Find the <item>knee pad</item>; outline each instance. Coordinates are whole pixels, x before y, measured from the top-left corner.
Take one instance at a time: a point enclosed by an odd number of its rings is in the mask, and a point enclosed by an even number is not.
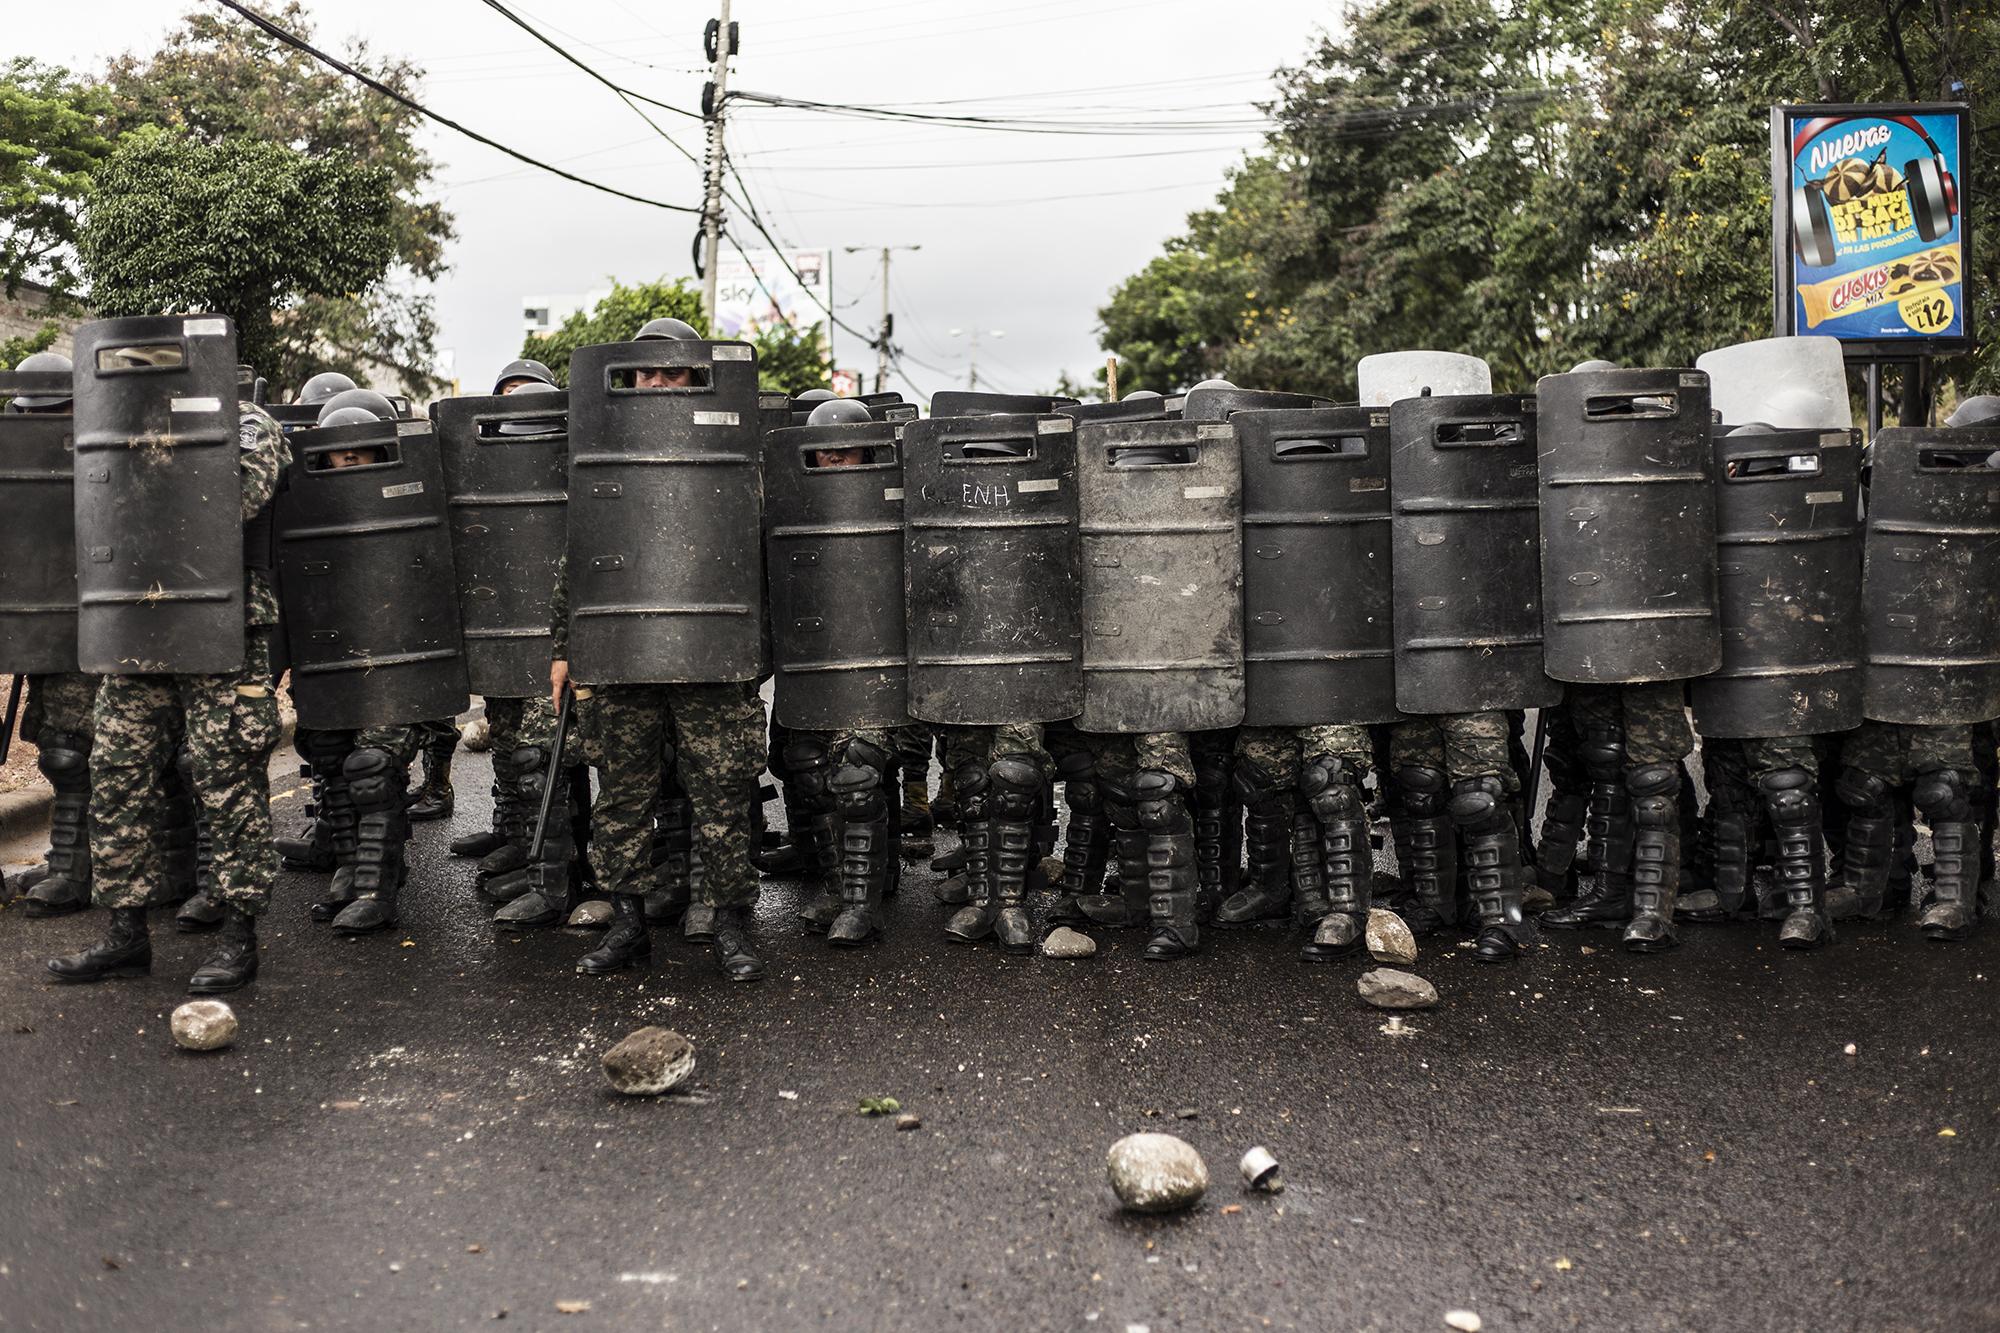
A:
[[[1655,832],[1678,830],[1677,808],[1672,797],[1663,793],[1634,797],[1632,803],[1632,817],[1635,828]]]
[[[1601,783],[1616,782],[1622,774],[1627,762],[1626,748],[1621,736],[1615,729],[1600,727],[1586,728],[1582,743],[1578,748],[1586,772],[1592,782]]]
[[[1889,818],[1893,812],[1890,784],[1882,778],[1859,768],[1848,767],[1843,769],[1835,783],[1836,791],[1843,803],[1858,815],[1880,819]]]
[[[886,814],[887,806],[884,798],[884,770],[878,765],[847,763],[840,766],[832,776],[831,785],[842,816],[852,822],[870,822]]]
[[[341,766],[354,747],[354,732],[348,731],[314,729],[310,732],[303,751],[305,758],[316,768]]]
[[[1349,771],[1345,761],[1327,756],[1316,756],[1307,760],[1301,772],[1298,785],[1301,792],[1312,805],[1315,815],[1323,821],[1346,820],[1361,817],[1364,808],[1359,775]]]
[[[1404,765],[1398,767],[1394,775],[1399,803],[1404,814],[1412,818],[1431,818],[1442,812],[1444,794],[1447,784],[1447,776],[1443,771],[1428,766]]]
[[[1919,773],[1913,785],[1912,800],[1927,820],[1954,822],[1968,820],[1971,812],[1965,776],[1955,769],[1939,768]]]
[[[518,774],[524,777],[542,770],[548,762],[548,752],[539,746],[520,746],[511,751],[511,761]]]
[[[1677,796],[1681,790],[1681,775],[1678,765],[1654,763],[1631,769],[1625,776],[1626,789],[1635,799],[1648,797],[1669,798]]]
[[[822,804],[830,793],[829,787],[831,760],[827,747],[819,741],[794,739],[784,746],[783,757],[787,784],[795,788],[809,804]]]
[[[1505,793],[1503,781],[1497,776],[1486,775],[1478,777],[1463,779],[1453,784],[1449,805],[1449,814],[1456,823],[1475,825],[1489,821],[1500,810]]]
[[[1177,813],[1184,808],[1187,790],[1173,775],[1155,770],[1142,770],[1134,782],[1134,796],[1140,826],[1149,830],[1166,830],[1175,826]]]
[[[1095,760],[1088,752],[1073,752],[1062,755],[1057,761],[1057,768],[1060,779],[1067,783],[1085,782],[1095,778]]]
[[[991,786],[992,817],[1006,822],[1022,822],[1033,818],[1043,785],[1039,768],[1027,759],[1010,755],[995,759],[988,767],[987,776]]]
[[[1096,813],[1102,808],[1103,800],[1098,780],[1094,776],[1085,778],[1072,777],[1065,780],[1065,801],[1071,812]]]
[[[89,748],[88,740],[71,733],[46,733],[38,753],[37,763],[40,770],[58,790],[63,790],[88,786]]]
[[[342,770],[356,808],[384,808],[402,798],[406,781],[396,770],[396,766],[388,753],[378,747],[359,748],[347,755],[343,763]]]
[[[1276,775],[1265,765],[1246,756],[1238,758],[1235,765],[1233,784],[1238,795],[1245,805],[1254,809],[1270,804],[1280,791],[1280,785]]]
[[[857,766],[885,773],[894,766],[897,757],[893,751],[883,749],[867,739],[857,737],[850,741],[845,753],[844,766]]]
[[[975,823],[985,818],[990,784],[986,767],[974,761],[968,761],[957,766],[953,771],[953,786],[962,819],[969,823]]]

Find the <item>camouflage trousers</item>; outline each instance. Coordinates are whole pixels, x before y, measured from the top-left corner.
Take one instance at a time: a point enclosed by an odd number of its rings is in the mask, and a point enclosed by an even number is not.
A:
[[[1901,786],[1918,774],[1948,768],[1970,775],[1979,771],[1973,751],[1973,729],[1970,725],[1924,726],[1868,721],[1845,737],[1840,754],[1842,765],[1879,778],[1891,786]]]
[[[1366,726],[1351,724],[1326,724],[1299,728],[1245,727],[1238,734],[1233,753],[1237,762],[1257,765],[1275,786],[1289,787],[1297,783],[1303,759],[1324,755],[1341,760],[1358,781],[1372,770],[1373,746]]]
[[[556,713],[545,695],[522,698],[486,697],[484,702],[493,752],[507,754],[524,746],[548,747],[552,744]]]
[[[1028,759],[1040,769],[1045,781],[1053,779],[1053,762],[1044,744],[1045,728],[1041,723],[1017,723],[990,727],[939,724],[936,728],[942,738],[944,749],[943,764],[948,774],[968,764],[976,764],[984,768],[1000,757],[1016,756]]]
[[[593,835],[590,853],[598,883],[609,891],[637,895],[652,889],[651,847],[669,738],[675,741],[679,775],[692,804],[694,846],[701,860],[700,902],[717,907],[749,906],[755,899],[758,883],[750,861],[751,808],[763,762],[764,711],[749,683],[706,684],[579,686],[575,692],[583,730],[593,748],[601,779],[592,812]]]
[[[39,744],[38,738],[43,732],[76,734],[88,738],[92,732],[95,701],[102,676],[83,673],[50,673],[29,676],[20,721],[20,736],[25,741]]]
[[[1443,771],[1452,782],[1481,777],[1500,777],[1508,794],[1520,791],[1519,779],[1509,753],[1510,723],[1505,711],[1484,711],[1475,713],[1414,716],[1389,724],[1388,761],[1392,769],[1419,767]]]
[[[1685,708],[1685,682],[1677,680],[1628,685],[1568,685],[1566,703],[1578,732],[1585,735],[1594,730],[1616,731],[1625,743],[1627,767],[1655,764],[1675,765],[1693,753],[1694,739]]]
[[[203,819],[212,843],[216,894],[228,904],[255,916],[267,907],[275,875],[267,766],[280,726],[271,668],[270,628],[252,627],[247,637],[244,667],[230,674],[105,676],[98,691],[94,714],[91,850],[96,872],[93,896],[97,906],[117,908],[141,907],[165,889],[163,862],[155,830],[167,823],[161,777],[184,733]]]
[[[421,746],[424,724],[371,727],[354,732],[353,749],[374,748],[386,752],[396,764],[406,768],[413,762]]]
[[[429,750],[434,744],[441,747],[449,744],[455,752],[458,739],[457,723],[453,717],[421,721],[410,727],[419,750]]]

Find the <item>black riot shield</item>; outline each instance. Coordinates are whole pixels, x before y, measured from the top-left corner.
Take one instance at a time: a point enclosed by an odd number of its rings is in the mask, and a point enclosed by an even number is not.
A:
[[[1864,716],[1875,721],[1938,726],[1974,723],[2000,717],[2000,471],[1991,462],[2000,445],[2000,429],[1888,428],[1876,433],[1872,445],[1862,604],[1867,618]]]
[[[895,422],[872,422],[780,430],[766,436],[766,547],[775,676],[774,705],[777,722],[798,729],[880,728],[907,724],[907,655],[904,617],[903,472]],[[852,461],[827,457],[833,451],[855,451]]]
[[[299,431],[289,439],[295,457],[276,514],[281,600],[291,659],[292,691],[301,727],[333,730],[404,724],[454,715],[466,708],[468,692],[444,484],[436,440],[428,421],[379,421]]]
[[[1246,411],[1231,417],[1242,452],[1246,725],[1292,727],[1331,723],[1375,724],[1397,719],[1390,550],[1389,413],[1387,408],[1327,408]]]
[[[7,517],[0,524],[0,675],[77,671],[77,569],[73,497],[72,414],[65,412],[0,412],[0,513]],[[0,372],[0,399],[28,393],[69,398],[72,375],[59,372]]]
[[[1853,431],[1790,430],[1718,437],[1714,440],[1722,661],[1719,670],[1689,683],[1697,729],[1708,738],[1749,738],[1820,734],[1849,730],[1862,722],[1862,547],[1859,514],[1859,436]]]
[[[1054,721],[1076,717],[1083,704],[1074,423],[1053,414],[929,418],[904,425],[905,516],[905,609],[909,658],[908,694],[910,716],[929,722],[974,725]]]
[[[1546,377],[1538,385],[1542,567],[1545,669],[1557,680],[1616,685],[1702,676],[1721,662],[1715,562],[1715,504],[1707,375],[1678,368],[1581,371]]]
[[[295,404],[266,404],[265,410],[281,428],[282,433],[288,437],[297,431],[315,426],[323,404]]]
[[[1390,407],[1391,558],[1397,706],[1410,714],[1446,714],[1548,706],[1561,699],[1561,686],[1543,673],[1538,529],[1535,396],[1468,395],[1402,399]]]
[[[1086,424],[1119,421],[1146,421],[1167,419],[1165,398],[1155,396],[1148,398],[1129,398],[1113,402],[1081,403],[1061,407],[1055,410],[1081,425]]]
[[[1181,400],[1180,416],[1186,420],[1222,421],[1238,412],[1256,410],[1303,409],[1332,406],[1331,400],[1311,395],[1265,390],[1245,389],[1232,386],[1192,388]]]
[[[760,621],[762,584],[760,416],[754,349],[745,343],[651,340],[579,348],[570,370],[571,441],[568,558],[571,672],[586,683],[713,683],[756,679],[763,663]]]
[[[551,651],[549,609],[567,539],[565,516],[568,455],[567,394],[512,395],[442,399],[430,407],[443,469],[468,683],[473,693],[502,698],[535,697],[547,692]]]
[[[856,400],[868,408],[871,416],[878,421],[898,422],[916,419],[920,415],[917,404],[905,401],[900,393],[893,391],[859,395]]]
[[[1045,414],[1078,404],[1077,400],[1065,397],[1009,394],[970,390],[945,390],[933,395],[930,406],[932,417],[959,417],[963,416]]]
[[[1083,599],[1084,704],[1076,725],[1084,731],[1106,733],[1183,732],[1240,726],[1244,711],[1240,460],[1234,431],[1224,422],[1159,421],[1091,424],[1076,429]]]
[[[240,670],[245,656],[244,551],[235,332],[227,317],[202,315],[99,320],[84,324],[75,334],[75,520],[79,603],[78,666],[85,672],[219,674]]]

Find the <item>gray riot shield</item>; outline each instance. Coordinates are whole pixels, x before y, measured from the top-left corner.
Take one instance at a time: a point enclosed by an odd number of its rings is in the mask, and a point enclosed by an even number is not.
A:
[[[84,672],[221,674],[240,670],[245,656],[244,551],[235,332],[227,317],[201,315],[110,319],[88,322],[75,333],[75,532],[79,599],[78,666]]]
[[[1076,399],[1053,396],[1007,394],[971,390],[945,390],[933,395],[931,402],[931,416],[936,417],[999,415],[1045,414],[1078,404]]]
[[[452,398],[434,402],[430,411],[442,464],[468,682],[473,693],[500,698],[535,697],[547,692],[551,651],[549,609],[567,539],[565,517],[568,456],[567,394],[519,393],[514,395]]]
[[[291,660],[291,686],[300,726],[331,730],[405,724],[455,715],[466,707],[468,695],[444,483],[436,440],[428,421],[378,421],[296,432],[289,440],[295,457],[276,514],[280,595]]]
[[[571,360],[568,579],[571,672],[586,683],[712,683],[756,679],[763,663],[760,624],[762,585],[760,416],[754,348],[739,342],[650,340],[579,348]]]
[[[1156,396],[1148,398],[1129,398],[1113,402],[1078,404],[1057,408],[1058,412],[1081,425],[1114,421],[1142,421],[1167,419],[1166,399]]]
[[[1230,418],[1242,450],[1246,726],[1297,727],[1329,723],[1375,724],[1396,720],[1390,545],[1389,414],[1387,408],[1325,408],[1244,411]]]
[[[1403,398],[1390,406],[1391,561],[1397,706],[1410,714],[1447,714],[1549,706],[1561,698],[1561,686],[1543,673],[1538,529],[1535,396],[1469,396]]]
[[[1851,430],[1781,430],[1714,438],[1720,590],[1721,667],[1689,684],[1697,729],[1708,738],[1749,738],[1820,734],[1849,730],[1862,722],[1862,548],[1859,515],[1859,436]]]
[[[909,713],[922,721],[968,725],[1058,721],[1075,717],[1083,706],[1075,428],[1066,416],[1024,415],[933,417],[904,425],[906,611]]]
[[[1866,617],[1865,716],[1871,720],[1921,725],[1965,725],[2000,717],[2000,470],[1992,462],[2000,447],[2000,428],[1890,428],[1877,432],[1872,443],[1862,603]]]
[[[904,609],[903,469],[896,422],[870,422],[784,429],[765,437],[766,548],[775,675],[774,706],[778,723],[798,729],[880,728],[907,724],[907,654]]]
[[[1715,504],[1707,375],[1691,369],[1611,369],[1546,376],[1538,385],[1542,564],[1545,668],[1557,680],[1613,685],[1703,676],[1721,662],[1715,562]]]
[[[1076,724],[1083,731],[1106,733],[1185,732],[1240,726],[1244,708],[1241,541],[1241,468],[1234,430],[1221,422],[1159,421],[1088,424],[1076,430],[1083,592],[1084,703]]]
[[[72,672],[77,670],[77,566],[73,504],[74,470],[72,447],[73,416],[68,412],[0,411],[0,512],[8,516],[0,526],[0,674]],[[0,372],[0,399],[21,395],[70,398],[72,375],[64,372],[8,372]]]
[[[1303,409],[1332,406],[1331,400],[1311,395],[1265,390],[1245,389],[1232,386],[1194,387],[1183,396],[1180,414],[1183,419],[1194,421],[1219,421],[1228,419],[1237,412],[1256,410]]]

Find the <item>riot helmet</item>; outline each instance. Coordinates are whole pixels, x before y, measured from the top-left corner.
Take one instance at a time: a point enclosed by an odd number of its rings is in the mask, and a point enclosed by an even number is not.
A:
[[[544,417],[503,421],[497,426],[497,434],[513,436],[545,434],[563,429],[564,417],[559,413]],[[562,392],[551,384],[531,380],[518,385],[509,395],[521,400],[528,400],[538,396],[556,394]]]
[[[822,388],[815,388],[803,392],[795,396],[793,400],[795,404],[816,404],[832,400],[837,396],[830,389]]]
[[[367,389],[353,388],[334,395],[323,403],[316,424],[323,427],[333,424],[357,424],[351,419],[335,422],[328,420],[331,414],[343,409],[356,408],[365,410],[377,420],[392,421],[398,417],[394,405],[383,395]]]
[[[41,393],[16,394],[9,399],[6,410],[14,413],[58,412],[71,410],[72,392],[66,391],[59,394]],[[40,351],[25,357],[15,368],[17,372],[47,374],[58,373],[68,375],[73,373],[72,359],[54,351]]]
[[[1205,379],[1191,386],[1187,392],[1191,393],[1197,390],[1210,389],[1232,389],[1237,387],[1230,381],[1220,377]]]
[[[301,405],[317,405],[323,403],[337,395],[358,387],[351,377],[339,372],[322,372],[309,378],[299,392],[296,402]]]
[[[1145,389],[1138,389],[1123,395],[1119,401],[1129,402],[1139,400],[1159,399],[1164,396],[1156,391]]]
[[[1983,394],[1969,397],[1961,401],[1944,423],[1946,427],[1955,429],[1983,425],[2000,425],[2000,395]]]
[[[555,377],[548,367],[537,359],[523,358],[508,363],[496,378],[493,391],[494,395],[503,395],[538,383],[552,388],[556,387]],[[508,389],[510,384],[514,385],[514,390]]]
[[[635,336],[634,341],[659,340],[701,341],[701,335],[687,322],[672,317],[663,317],[648,321]]]
[[[854,399],[830,398],[820,402],[812,409],[806,424],[813,427],[866,423],[874,420],[866,405]]]
[[[320,428],[327,428],[371,424],[386,419],[367,407],[357,404],[337,405],[329,404],[322,412],[316,424]]]
[[[1578,373],[1614,370],[1619,368],[1616,363],[1602,358],[1592,358],[1573,365],[1568,373]]]

